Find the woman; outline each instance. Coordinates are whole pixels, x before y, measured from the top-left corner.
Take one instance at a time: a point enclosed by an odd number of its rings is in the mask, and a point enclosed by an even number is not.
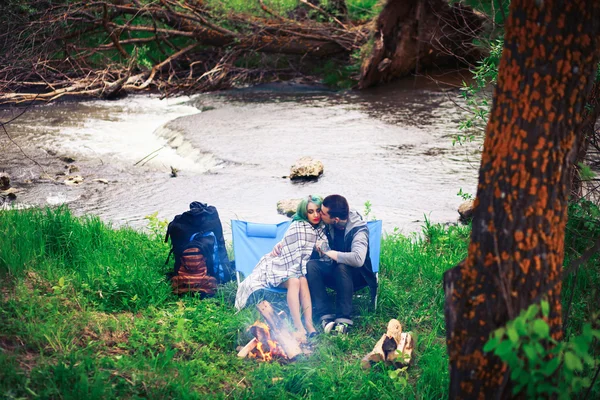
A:
[[[282,240],[276,247],[280,247],[279,256],[272,253],[263,256],[249,276],[239,285],[236,297],[235,306],[238,310],[242,309],[253,292],[269,287],[281,287],[287,289],[287,300],[293,322],[299,336],[306,336],[310,337],[317,334],[312,322],[312,307],[308,283],[306,279],[306,265],[315,247],[317,240],[326,240],[321,220],[320,212],[322,197],[309,195],[300,202],[291,223]],[[306,330],[302,323],[300,306],[304,315]]]

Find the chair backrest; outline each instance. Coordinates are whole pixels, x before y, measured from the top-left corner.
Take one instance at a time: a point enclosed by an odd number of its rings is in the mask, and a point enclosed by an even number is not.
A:
[[[379,269],[380,257],[381,242],[382,232],[382,220],[376,220],[372,221],[368,221],[367,223],[369,230],[369,249],[373,272],[378,273]]]
[[[275,245],[282,239],[289,226],[292,221],[288,221],[277,224],[268,224],[254,223],[238,220],[232,220],[231,223],[235,265],[237,274],[238,282],[241,282],[240,271],[245,277],[248,276],[261,258],[272,250]]]
[[[250,274],[262,256],[270,252],[273,248],[283,237],[289,226],[291,221],[282,222],[278,224],[270,224],[254,223],[238,220],[232,220],[231,224],[234,253],[236,272],[241,273],[246,277]],[[369,239],[370,255],[373,271],[378,273],[379,267],[380,246],[382,231],[382,220],[367,221],[369,232]],[[238,273],[238,282],[242,281]]]

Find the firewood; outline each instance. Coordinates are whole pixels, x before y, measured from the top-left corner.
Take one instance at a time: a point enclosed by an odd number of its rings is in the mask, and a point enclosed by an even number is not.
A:
[[[298,355],[302,353],[302,351],[298,342],[289,331],[285,325],[285,321],[276,313],[268,301],[262,301],[257,306],[258,310],[264,318],[271,330],[271,337],[276,340],[285,352],[289,359],[293,359]]]
[[[238,352],[237,356],[241,358],[245,358],[248,357],[249,353],[257,347],[258,341],[256,338],[254,338],[249,342]]]
[[[401,333],[401,339],[397,347],[396,351],[389,354],[386,361],[393,363],[398,368],[409,365],[411,361],[412,357],[412,352],[414,348],[414,342],[412,336],[409,332]]]
[[[395,319],[391,319],[388,324],[387,332],[378,341],[372,351],[363,358],[361,362],[363,369],[369,369],[373,363],[383,361],[387,364],[392,364],[398,367],[406,365],[410,362],[410,358],[412,354],[413,344],[411,333],[402,333],[402,326],[399,321]],[[397,351],[401,351],[404,356],[400,356]]]

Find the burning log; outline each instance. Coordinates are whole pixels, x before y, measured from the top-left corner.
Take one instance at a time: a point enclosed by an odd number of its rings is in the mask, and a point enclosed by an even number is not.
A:
[[[276,313],[269,302],[263,301],[256,306],[268,324],[256,321],[249,329],[254,338],[243,347],[238,353],[238,357],[245,358],[256,358],[265,361],[270,361],[274,359],[293,359],[299,354],[303,353],[299,343],[289,331],[285,325],[284,321],[285,317],[284,313]]]
[[[402,326],[399,321],[395,319],[391,319],[388,324],[387,331],[376,344],[373,350],[362,359],[361,364],[364,369],[370,368],[372,364],[383,361],[387,364],[391,364],[398,368],[409,365],[411,358],[414,345],[413,339],[411,334],[407,332],[402,333]]]
[[[276,313],[268,301],[262,301],[256,306],[273,332],[273,337],[281,346],[283,348],[289,359],[294,359],[297,355],[302,353],[299,343],[289,331],[285,325],[284,321],[279,314]]]
[[[271,338],[269,326],[261,322],[257,321],[248,329],[255,337],[245,346],[239,351],[238,356],[242,358],[257,358],[263,361],[270,361],[275,358],[282,359],[286,359],[288,358],[283,348],[278,342]]]
[[[237,356],[241,358],[245,358],[250,357],[251,352],[257,347],[258,341],[256,338],[254,338],[249,342],[238,352]]]

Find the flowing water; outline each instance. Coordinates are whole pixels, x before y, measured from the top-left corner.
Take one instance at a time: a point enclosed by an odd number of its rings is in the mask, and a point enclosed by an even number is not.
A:
[[[275,211],[277,200],[308,195],[338,193],[347,197],[352,207],[363,213],[367,200],[371,203],[371,217],[381,218],[388,233],[396,228],[405,233],[419,230],[426,218],[434,222],[453,222],[457,220],[457,207],[463,200],[456,195],[459,190],[475,193],[481,142],[453,146],[452,141],[464,112],[457,103],[458,92],[441,90],[436,84],[408,81],[369,91],[336,93],[312,87],[282,84],[162,100],[154,96],[133,96],[113,101],[65,102],[32,107],[7,126],[12,142],[3,131],[0,135],[0,170],[8,173],[17,192],[17,203],[38,205],[67,203],[77,214],[92,213],[117,225],[128,224],[138,228],[146,226],[145,216],[157,212],[160,219],[169,219],[187,209],[189,202],[196,200],[216,205],[225,225],[232,217],[261,222],[276,222],[286,219]],[[295,183],[286,178],[293,163],[304,155],[323,161],[325,173],[316,181]],[[5,122],[18,114],[20,109],[0,109],[0,120]],[[80,185],[65,185],[67,175],[80,175],[84,180]],[[178,169],[177,177],[171,177],[171,168]]]

